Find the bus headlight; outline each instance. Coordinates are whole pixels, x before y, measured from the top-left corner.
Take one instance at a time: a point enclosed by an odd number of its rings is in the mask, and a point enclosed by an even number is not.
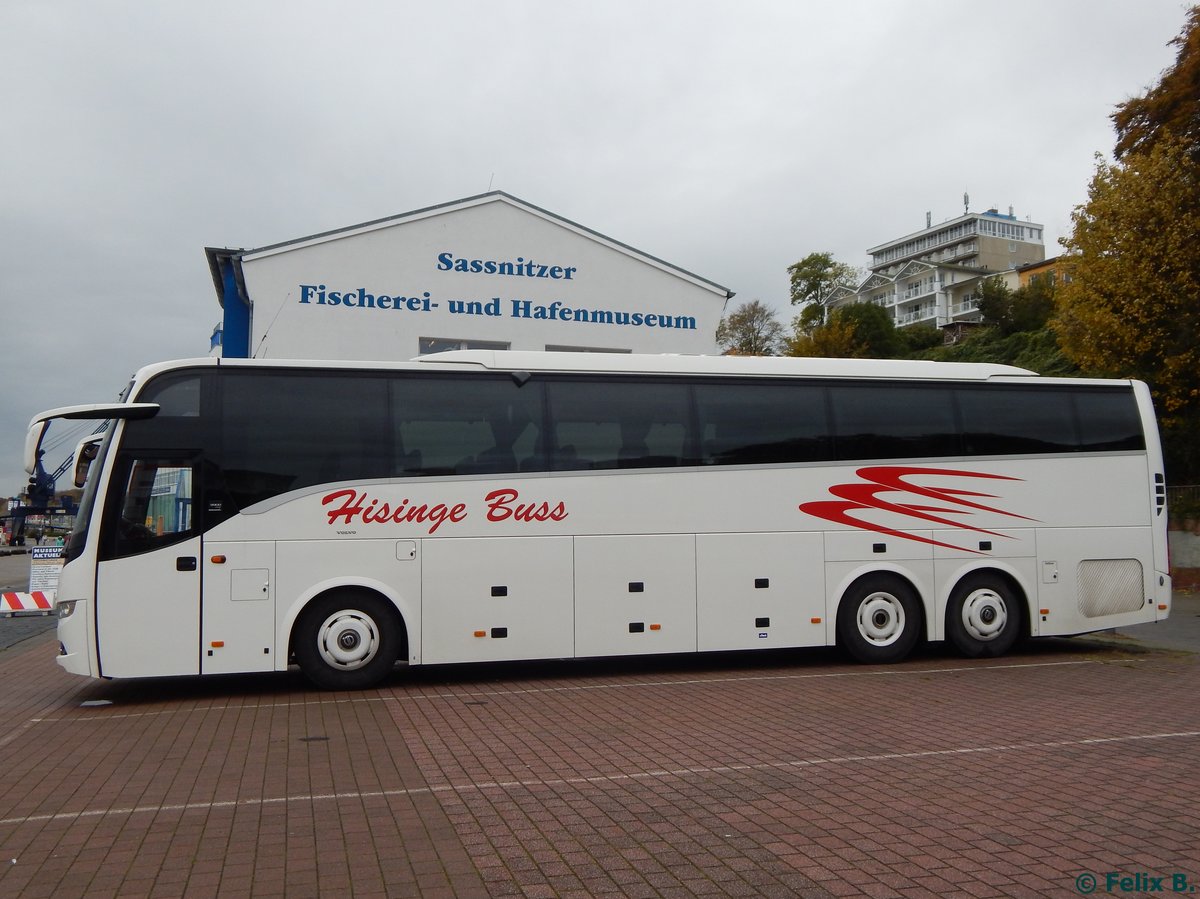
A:
[[[56,603],[57,613],[59,620],[70,617],[74,612],[78,600],[72,600],[70,601],[60,601]]]

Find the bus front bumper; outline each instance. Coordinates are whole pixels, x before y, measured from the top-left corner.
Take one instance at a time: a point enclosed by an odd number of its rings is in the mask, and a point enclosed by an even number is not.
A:
[[[87,612],[82,601],[57,603],[59,617],[57,627],[57,634],[59,641],[59,654],[56,659],[57,664],[68,673],[92,677],[87,649]]]

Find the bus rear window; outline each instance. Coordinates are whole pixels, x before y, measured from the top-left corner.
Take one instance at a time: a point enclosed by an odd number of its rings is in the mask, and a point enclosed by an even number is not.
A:
[[[1145,441],[1136,401],[1131,391],[1105,390],[1076,392],[1075,400],[1080,429],[1080,449],[1085,451],[1145,450]]]

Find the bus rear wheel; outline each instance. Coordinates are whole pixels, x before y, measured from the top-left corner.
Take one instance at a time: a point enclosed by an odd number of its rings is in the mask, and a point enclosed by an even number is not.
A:
[[[915,590],[903,579],[893,575],[877,574],[867,576],[854,583],[843,596],[838,610],[837,623],[838,643],[854,658],[863,663],[880,664],[898,662],[907,656],[919,639],[921,627],[921,606]]]
[[[969,576],[960,581],[951,594],[946,613],[946,636],[959,652],[969,658],[1000,656],[1013,647],[1021,628],[1021,607],[1017,595],[1003,578],[986,573]]]
[[[399,656],[401,644],[401,627],[389,603],[375,595],[363,592],[339,592],[318,598],[307,606],[298,619],[294,630],[293,645],[296,660],[305,678],[321,689],[361,689],[377,685],[390,673]]]

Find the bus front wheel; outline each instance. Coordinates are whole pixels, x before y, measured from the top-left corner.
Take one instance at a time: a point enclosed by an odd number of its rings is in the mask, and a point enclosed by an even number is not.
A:
[[[960,653],[969,658],[999,656],[1010,650],[1018,637],[1021,626],[1021,607],[1017,595],[1002,578],[987,574],[978,574],[966,577],[957,585],[950,597],[946,615],[946,637]]]
[[[344,592],[326,595],[311,602],[301,614],[294,630],[293,647],[297,663],[307,679],[321,689],[361,689],[379,684],[391,671],[400,654],[401,630],[395,613],[384,599],[369,593]]]
[[[921,606],[915,590],[903,579],[892,575],[878,574],[865,577],[854,583],[842,598],[838,611],[837,621],[838,643],[854,658],[863,663],[880,664],[898,662],[907,656],[919,639],[921,628]]]

